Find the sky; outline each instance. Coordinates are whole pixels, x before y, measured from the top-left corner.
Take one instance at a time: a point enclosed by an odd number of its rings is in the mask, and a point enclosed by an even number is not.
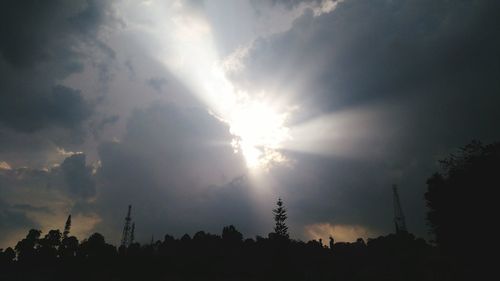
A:
[[[219,234],[224,226],[232,224],[247,237],[265,236],[274,229],[272,211],[278,198],[282,198],[287,209],[291,238],[304,240],[334,237],[336,241],[352,241],[394,232],[391,185],[397,184],[408,230],[420,238],[432,239],[427,227],[424,195],[427,178],[441,169],[438,161],[474,139],[487,143],[500,140],[500,28],[500,1],[362,0],[238,0],[104,1],[92,0],[4,1],[0,2],[0,247],[14,246],[32,227],[44,231],[63,228],[67,215],[72,214],[72,234],[82,239],[95,232],[102,233],[110,243],[119,243],[128,205],[132,204],[132,215],[139,243],[162,238],[167,233],[178,237],[201,230]]]

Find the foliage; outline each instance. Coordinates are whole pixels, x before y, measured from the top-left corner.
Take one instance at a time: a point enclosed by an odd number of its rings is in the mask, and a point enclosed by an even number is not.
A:
[[[170,280],[318,280],[427,280],[426,276],[437,274],[436,265],[430,262],[434,254],[433,248],[420,239],[415,239],[412,235],[402,236],[391,235],[370,240],[366,243],[357,241],[352,243],[340,242],[329,248],[314,240],[306,243],[294,239],[282,244],[283,240],[258,237],[254,239],[242,239],[242,234],[233,226],[225,226],[220,236],[202,231],[196,232],[192,238],[187,234],[178,239],[168,235],[161,241],[145,244],[134,243],[120,252],[113,246],[107,243],[101,234],[96,233],[79,243],[74,236],[58,240],[60,234],[59,230],[52,230],[41,239],[41,231],[33,230],[16,246],[17,256],[12,249],[0,250],[0,280]],[[58,250],[44,253],[42,247]],[[31,259],[19,259],[29,252]]]
[[[426,181],[428,187],[425,197],[429,209],[427,219],[438,245],[445,253],[459,257],[474,257],[479,248],[466,241],[481,241],[484,237],[484,229],[491,225],[495,220],[493,215],[496,204],[492,201],[495,197],[495,191],[500,185],[500,143],[484,145],[476,140],[460,149],[458,153],[453,154],[440,161],[444,173],[436,173]]]
[[[276,204],[277,206],[273,211],[275,223],[274,232],[275,233],[277,237],[282,238],[288,239],[289,238],[288,227],[285,222],[287,218],[287,214],[283,202],[281,198],[279,198]]]

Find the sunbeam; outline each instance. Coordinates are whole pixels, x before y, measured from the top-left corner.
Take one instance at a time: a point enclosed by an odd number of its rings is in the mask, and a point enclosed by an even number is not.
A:
[[[215,47],[211,26],[201,14],[186,12],[187,7],[178,3],[169,7],[168,12],[158,24],[164,28],[154,28],[162,33],[155,35],[163,39],[166,51],[159,58],[174,75],[187,86],[201,100],[206,104],[211,113],[219,119],[228,124],[230,132],[233,137],[231,144],[235,152],[241,152],[244,157],[249,168],[266,168],[274,163],[282,162],[286,159],[279,151],[282,142],[288,138],[288,129],[285,124],[289,112],[279,112],[274,104],[268,103],[264,97],[255,98],[255,95],[249,95],[242,89],[236,88],[226,76],[223,65],[223,61],[219,56]]]
[[[249,93],[247,89],[233,83],[228,77],[227,57],[220,57],[216,46],[213,28],[207,16],[181,1],[168,4],[148,1],[148,5],[141,7],[142,11],[134,9],[131,13],[143,13],[155,18],[147,23],[147,30],[160,50],[154,54],[159,61],[201,101],[205,104],[212,115],[228,125],[232,138],[231,145],[235,153],[241,153],[245,160],[248,168],[254,171],[267,170],[274,165],[289,161],[283,151],[292,151],[329,156],[347,156],[352,157],[360,153],[363,143],[380,135],[377,122],[379,115],[374,109],[351,109],[312,118],[299,124],[289,124],[301,96],[307,80],[319,70],[308,67],[300,77],[284,83],[287,79],[287,69],[278,70],[266,90],[258,93]],[[239,60],[230,56],[232,63],[241,64]]]
[[[385,112],[386,106],[366,106],[361,108],[349,109],[316,117],[291,127],[289,131],[290,138],[282,143],[282,148],[287,150],[326,156],[333,156],[348,157],[352,158],[369,155],[375,152],[373,147],[368,146],[369,143],[373,144],[378,142],[382,138],[387,137],[388,132],[387,128],[381,125],[389,123],[389,118]]]

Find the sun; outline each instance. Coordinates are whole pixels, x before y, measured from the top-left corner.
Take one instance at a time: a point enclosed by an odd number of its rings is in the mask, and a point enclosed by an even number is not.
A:
[[[237,103],[230,115],[227,121],[230,127],[230,132],[234,137],[232,143],[233,148],[237,151],[241,151],[249,168],[267,168],[272,162],[283,162],[286,158],[278,151],[281,147],[282,143],[289,138],[288,129],[285,125],[287,114],[280,113],[269,105],[261,101],[252,101],[246,99]]]

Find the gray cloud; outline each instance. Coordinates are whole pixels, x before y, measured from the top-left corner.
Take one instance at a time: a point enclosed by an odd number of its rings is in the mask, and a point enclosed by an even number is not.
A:
[[[265,88],[274,80],[286,87],[287,80],[294,87],[298,86],[303,91],[307,91],[307,98],[312,99],[315,106],[320,106],[327,111],[384,98],[409,94],[424,95],[435,94],[428,89],[446,87],[447,94],[459,95],[460,84],[476,84],[490,87],[490,92],[498,87],[493,78],[499,73],[496,67],[499,57],[497,50],[500,43],[494,16],[498,8],[485,3],[467,4],[459,2],[440,2],[404,1],[396,3],[385,1],[364,2],[360,1],[346,1],[339,4],[334,12],[314,18],[311,11],[298,18],[290,31],[257,41],[247,57],[246,67],[248,71],[242,73],[241,78]]]
[[[92,167],[85,165],[85,154],[75,154],[66,158],[59,167],[54,167],[49,170],[45,170],[28,168],[0,169],[0,184],[3,192],[7,192],[6,197],[16,197],[16,193],[18,189],[31,190],[51,190],[76,200],[86,199],[95,195],[95,183],[92,172]],[[21,203],[21,206],[26,203]]]
[[[98,172],[99,190],[95,207],[104,218],[98,229],[109,236],[113,240],[118,240],[124,214],[127,204],[134,204],[134,218],[139,229],[138,234],[139,239],[148,240],[153,233],[157,237],[168,232],[177,235],[183,232],[191,232],[206,227],[210,230],[219,223],[217,216],[230,208],[231,204],[214,195],[210,186],[222,186],[244,171],[243,162],[240,155],[234,154],[230,145],[231,138],[227,126],[201,108],[184,108],[171,105],[157,104],[146,109],[136,111],[127,122],[127,132],[119,142],[110,142],[102,144],[99,150],[101,166]],[[222,192],[217,188],[213,188],[214,192]]]
[[[86,165],[85,158],[85,154],[74,154],[64,160],[60,167],[60,172],[61,172],[67,187],[68,191],[74,196],[85,198],[91,197],[95,195],[95,182],[93,178],[92,172],[92,168]]]
[[[12,206],[12,209],[23,211],[36,212],[47,213],[51,214],[52,212],[49,207],[43,206],[35,206],[28,204],[16,204]]]
[[[19,208],[11,206],[4,201],[0,199],[0,229],[3,231],[0,231],[0,242],[3,246],[7,240],[7,243],[11,243],[15,241],[9,241],[11,238],[11,236],[30,228],[36,227],[39,225],[31,220],[26,216],[24,212],[18,210]],[[11,244],[5,246],[16,246]]]
[[[281,93],[301,107],[291,126],[313,117],[328,113],[361,108],[375,108],[376,115],[385,116],[374,124],[383,129],[378,137],[370,136],[357,144],[353,149],[367,154],[360,159],[341,157],[327,158],[297,154],[297,173],[283,172],[280,178],[290,188],[282,191],[286,194],[294,194],[294,189],[307,189],[309,193],[292,196],[294,210],[303,210],[295,215],[304,223],[316,220],[358,223],[371,226],[384,232],[391,231],[390,186],[392,182],[401,184],[404,207],[416,233],[426,236],[423,195],[426,178],[437,169],[436,160],[474,138],[491,141],[500,137],[495,125],[500,119],[500,115],[496,107],[500,102],[498,77],[500,73],[500,33],[496,27],[500,24],[497,16],[500,6],[495,3],[451,1],[352,1],[341,2],[333,12],[316,16],[310,11],[298,18],[289,31],[255,41],[244,61],[245,68],[232,76],[232,80],[253,92],[268,90],[279,98]],[[361,129],[369,124],[357,124]],[[318,174],[311,178],[308,173]]]
[[[90,122],[100,100],[94,97],[103,95],[90,92],[88,88],[80,88],[82,83],[68,83],[68,79],[75,75],[98,74],[95,68],[105,68],[114,58],[114,52],[100,39],[103,27],[112,25],[114,18],[109,12],[111,3],[91,0],[65,1],[51,0],[49,1],[3,1],[0,5],[0,159],[10,164],[13,168],[28,167],[35,169],[48,168],[62,161],[65,156],[59,152],[60,148],[79,151],[87,138]]]
[[[315,4],[321,3],[322,0],[253,0],[253,3],[254,1],[257,5],[260,2],[269,2],[274,5],[282,5],[286,7],[291,9],[291,8],[295,7],[301,3],[305,3],[312,2],[317,3]]]
[[[5,102],[0,110],[0,118],[9,126],[24,131],[31,132],[49,124],[66,128],[75,128],[84,120],[89,116],[92,110],[90,104],[84,100],[80,92],[74,89],[59,85],[55,85],[48,93],[41,93],[28,97],[7,97],[1,101]]]
[[[43,1],[3,1],[0,8],[0,55],[1,93],[0,100],[0,122],[6,126],[24,132],[32,132],[43,128],[52,126],[72,129],[77,128],[89,117],[92,107],[79,90],[59,85],[59,81],[71,74],[82,71],[88,54],[84,53],[81,48],[82,44],[92,45],[97,49],[106,51],[105,45],[97,39],[97,32],[104,19],[106,4],[99,1]]]
[[[85,154],[75,154],[66,158],[59,167],[54,167],[49,170],[44,170],[29,168],[0,169],[0,206],[0,242],[0,246],[14,246],[16,241],[22,237],[30,228],[43,228],[45,232],[48,226],[52,227],[58,223],[57,219],[63,219],[75,204],[84,204],[95,195],[96,189],[94,177],[89,166],[85,165]],[[73,214],[78,215],[92,214],[91,210],[83,211],[74,209]]]
[[[152,87],[155,91],[160,92],[162,92],[163,87],[169,82],[164,78],[160,77],[154,77],[149,79],[146,82],[148,86]]]
[[[101,117],[103,118],[90,125],[94,138],[98,139],[99,135],[103,132],[106,127],[111,126],[116,123],[120,120],[120,116],[115,114],[115,115]]]
[[[93,37],[104,19],[106,8],[106,4],[99,1],[85,0],[68,2],[55,0],[41,2],[37,1],[2,1],[0,35],[2,39],[0,50],[5,60],[17,67],[28,67],[42,61],[50,61],[57,60],[73,62],[70,58],[74,57],[77,53],[72,48],[75,42],[85,36]]]
[[[102,231],[110,241],[118,242],[127,204],[132,204],[139,240],[148,241],[153,233],[157,238],[167,233],[178,235],[199,230],[218,232],[223,225],[234,224],[247,235],[266,234],[272,227],[271,209],[277,196],[283,197],[288,208],[293,237],[303,238],[304,225],[323,223],[334,225],[360,225],[383,233],[392,231],[391,184],[398,183],[410,231],[426,236],[423,195],[426,178],[437,169],[436,160],[473,138],[489,141],[500,138],[496,125],[500,119],[499,103],[500,45],[498,3],[483,1],[342,1],[333,12],[314,15],[310,9],[297,19],[289,30],[255,41],[242,61],[244,67],[230,76],[233,81],[251,94],[263,91],[300,105],[290,121],[292,128],[315,117],[333,113],[370,111],[374,118],[350,123],[354,131],[369,132],[356,139],[346,132],[338,132],[342,140],[350,144],[348,151],[335,156],[315,155],[293,151],[284,152],[295,163],[274,168],[266,176],[270,181],[257,184],[247,177],[242,157],[231,150],[228,126],[203,109],[172,105],[144,96],[143,92],[163,91],[162,98],[188,104],[196,104],[172,73],[165,73],[162,63],[154,61],[155,54],[135,56],[141,48],[127,43],[134,35],[116,38],[116,51],[99,38],[99,33],[112,19],[108,1],[3,1],[0,9],[0,161],[6,161],[13,169],[0,169],[0,227],[10,233],[39,224],[26,214],[56,213],[48,204],[62,202],[77,214],[86,214],[92,231]],[[115,69],[107,61],[124,58],[121,79],[130,80],[115,86],[115,96],[107,98],[60,82],[79,72],[83,80],[95,74],[103,84],[112,80]],[[95,175],[83,153],[67,157],[65,150],[56,158],[50,153],[69,144],[74,150],[94,153],[101,163]],[[225,32],[226,21],[222,20],[215,25],[216,44],[227,38],[233,47],[243,43],[235,30]],[[193,0],[186,12],[207,13],[203,2]],[[302,2],[273,0],[262,6],[285,5],[292,10]],[[96,143],[83,145],[89,121]],[[105,131],[119,121],[127,127]],[[91,100],[88,96],[101,96],[98,101]]]

